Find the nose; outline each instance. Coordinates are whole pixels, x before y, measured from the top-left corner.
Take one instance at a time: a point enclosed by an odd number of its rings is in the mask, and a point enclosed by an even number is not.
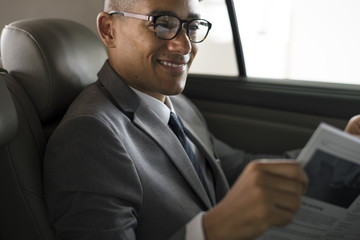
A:
[[[186,33],[186,29],[182,26],[181,30],[180,31],[174,39],[168,40],[168,50],[172,52],[177,52],[183,55],[185,55],[189,54],[192,50],[192,44],[189,38]]]

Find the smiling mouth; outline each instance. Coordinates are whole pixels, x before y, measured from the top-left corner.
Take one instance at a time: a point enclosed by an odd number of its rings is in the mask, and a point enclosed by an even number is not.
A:
[[[169,71],[175,73],[180,73],[184,72],[187,66],[187,63],[174,63],[166,61],[164,61],[160,60],[159,63],[163,66]]]

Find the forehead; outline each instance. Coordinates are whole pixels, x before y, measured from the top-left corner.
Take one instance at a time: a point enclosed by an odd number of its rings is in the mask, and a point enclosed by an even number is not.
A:
[[[154,14],[158,13],[167,12],[171,13],[181,18],[185,18],[200,17],[200,9],[199,0],[142,0],[135,6],[134,10],[136,13],[149,14]]]

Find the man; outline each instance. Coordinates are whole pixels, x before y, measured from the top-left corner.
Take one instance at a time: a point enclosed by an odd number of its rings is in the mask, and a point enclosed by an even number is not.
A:
[[[300,198],[307,186],[307,176],[297,163],[284,160],[272,161],[262,160],[254,161],[244,166],[254,157],[241,151],[231,149],[210,134],[200,113],[181,93],[184,89],[188,71],[201,41],[205,39],[211,24],[201,19],[198,0],[107,0],[105,4],[105,11],[99,14],[97,23],[99,35],[108,49],[109,58],[98,74],[99,80],[84,90],[70,108],[49,142],[45,158],[45,191],[50,220],[59,239],[208,239],[253,239],[272,226],[280,226],[290,222],[300,205]],[[229,182],[232,187],[229,191]]]

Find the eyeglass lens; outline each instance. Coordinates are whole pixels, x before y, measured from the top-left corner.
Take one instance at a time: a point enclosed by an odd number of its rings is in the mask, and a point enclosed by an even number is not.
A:
[[[178,18],[170,16],[159,16],[156,20],[155,27],[156,31],[156,35],[160,38],[164,40],[169,40],[174,38],[179,31],[181,27],[181,22]],[[186,26],[187,34],[189,38],[192,42],[200,42],[204,40],[207,35],[209,28],[209,24],[207,21],[199,19],[199,20],[196,19],[191,21],[184,26]]]

